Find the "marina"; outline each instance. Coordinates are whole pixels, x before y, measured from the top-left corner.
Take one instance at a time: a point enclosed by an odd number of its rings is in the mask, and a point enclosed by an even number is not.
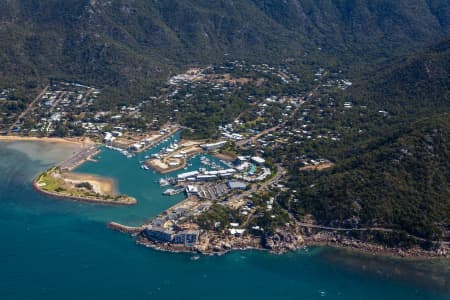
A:
[[[119,152],[119,153],[128,158],[132,158],[133,157],[133,153],[132,153],[127,150],[117,147],[116,147],[109,145],[105,145],[104,147],[111,150]]]
[[[0,300],[416,300],[450,300],[450,0],[381,0],[367,1],[247,0],[229,1],[143,0],[3,0],[0,4],[0,246]]]
[[[188,168],[188,160],[195,155],[205,151],[199,146],[200,142],[188,141],[181,141],[179,144],[177,139],[172,136],[166,141],[166,145],[161,148],[158,153],[154,153],[149,157],[151,158],[146,161],[146,165],[150,167],[160,173],[164,174]]]
[[[249,299],[274,299],[282,293],[286,299],[298,299],[298,291],[302,289],[302,297],[309,299],[323,299],[320,292],[346,299],[354,297],[369,300],[378,300],[380,288],[393,299],[419,300],[424,299],[445,300],[449,294],[445,269],[439,268],[439,264],[404,262],[325,248],[309,248],[285,256],[275,256],[257,251],[238,251],[219,257],[206,257],[195,254],[175,255],[162,252],[142,250],[120,234],[111,231],[106,225],[113,220],[121,224],[129,224],[122,230],[133,230],[148,220],[148,215],[157,215],[185,198],[182,194],[167,198],[162,193],[166,188],[159,188],[159,179],[166,177],[150,172],[133,172],[139,168],[140,153],[134,158],[126,159],[119,153],[105,148],[96,159],[96,163],[89,161],[77,168],[76,172],[90,173],[115,178],[121,192],[136,196],[140,201],[134,206],[116,207],[56,201],[38,195],[30,189],[24,188],[20,178],[15,177],[17,170],[25,177],[32,178],[33,174],[43,170],[36,153],[32,160],[18,153],[1,152],[3,163],[0,185],[0,228],[4,228],[1,234],[8,241],[3,248],[0,262],[3,271],[0,275],[0,289],[3,295],[13,295],[14,299],[41,299],[58,298],[79,299],[102,298],[115,299],[119,297],[138,299],[147,299],[149,290],[156,299],[166,299],[168,294],[181,298],[187,293],[196,293],[199,280],[211,290],[199,299],[208,298],[223,287],[223,281],[233,277],[234,287],[214,296],[218,299],[231,299],[237,293]],[[83,275],[80,280],[85,288],[74,287],[73,282],[62,276],[67,271]],[[189,170],[198,170],[201,166],[198,156],[190,160]],[[132,276],[109,276],[112,261],[115,269],[122,274],[135,274]],[[249,290],[248,285],[276,286],[276,290],[259,289]],[[98,289],[99,283],[109,287],[104,289]],[[35,245],[30,256],[30,244]],[[289,277],[287,282],[280,272]],[[109,278],[105,282],[98,278]],[[120,290],[110,286],[121,286]],[[13,279],[22,278],[20,283]],[[27,282],[27,289],[21,288]],[[181,272],[173,272],[181,267]],[[348,283],[358,281],[358,285]]]

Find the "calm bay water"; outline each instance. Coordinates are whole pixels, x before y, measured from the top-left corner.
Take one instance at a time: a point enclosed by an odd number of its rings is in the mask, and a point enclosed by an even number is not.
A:
[[[450,299],[450,261],[409,262],[377,257],[371,257],[348,252],[322,248],[316,248],[278,256],[262,252],[235,252],[219,257],[203,257],[192,261],[192,255],[163,253],[137,246],[131,237],[106,229],[106,222],[117,221],[127,224],[139,224],[181,200],[183,196],[167,197],[160,195],[164,189],[153,183],[161,177],[150,171],[141,170],[138,165],[144,154],[128,160],[116,152],[104,149],[100,155],[98,163],[87,163],[77,170],[116,178],[119,190],[138,198],[139,204],[132,207],[113,207],[52,199],[38,194],[30,186],[33,177],[73,151],[73,147],[39,143],[11,143],[2,142],[0,149],[0,299],[276,299]],[[192,168],[198,168],[200,162],[198,158],[191,160]]]

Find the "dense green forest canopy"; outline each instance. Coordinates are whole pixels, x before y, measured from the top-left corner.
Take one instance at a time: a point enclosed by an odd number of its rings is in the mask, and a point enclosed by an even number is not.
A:
[[[319,57],[323,60],[351,62],[357,70],[369,62],[374,62],[401,55],[428,44],[450,33],[450,4],[445,0],[392,1],[380,0],[373,1],[333,0],[310,1],[304,0],[275,1],[271,0],[212,1],[172,0],[156,1],[134,0],[71,0],[63,1],[9,0],[0,2],[0,65],[0,79],[7,81],[45,81],[49,77],[71,79],[109,87],[117,92],[126,88],[136,93],[151,91],[155,80],[166,79],[169,73],[191,64],[204,64],[226,60],[231,57],[263,62],[272,62],[292,57],[311,59]]]
[[[296,201],[285,204],[300,218],[310,213],[314,215],[320,223],[343,226],[377,226],[400,229],[408,233],[434,240],[448,237],[450,209],[450,78],[447,73],[450,68],[450,40],[446,40],[427,51],[395,62],[395,66],[382,70],[374,77],[368,77],[366,81],[348,91],[342,102],[351,99],[354,103],[383,108],[391,114],[387,117],[375,115],[362,118],[354,115],[342,116],[334,120],[335,124],[346,124],[355,128],[363,128],[365,133],[361,135],[351,130],[337,147],[321,147],[318,143],[312,146],[321,154],[331,158],[337,163],[333,169],[323,172],[303,172],[299,170],[300,164],[294,164],[291,169],[292,178],[291,186],[297,190]],[[288,160],[305,151],[305,147],[289,149],[288,154],[281,152]]]

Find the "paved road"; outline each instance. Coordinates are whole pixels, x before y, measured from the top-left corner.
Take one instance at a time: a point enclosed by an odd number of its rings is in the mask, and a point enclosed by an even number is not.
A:
[[[98,151],[97,147],[95,146],[92,146],[84,148],[82,150],[76,153],[71,157],[67,159],[58,165],[61,169],[63,169],[71,171],[77,167],[86,160],[97,153]]]
[[[332,227],[319,225],[307,224],[309,223],[296,222],[297,225],[301,227],[312,228],[331,231],[340,231],[344,232],[353,231],[375,231],[391,233],[394,232],[401,232],[393,229],[378,227],[354,228],[348,228]],[[415,239],[419,241],[427,241],[426,239],[416,236],[409,234],[406,235],[409,237]],[[450,242],[434,241],[432,242],[448,245],[450,245]]]
[[[303,104],[313,96],[315,91],[319,88],[317,86],[314,90],[309,93],[308,94],[307,98],[303,101],[291,112],[290,116],[286,118],[283,122],[273,127],[264,130],[258,134],[247,139],[237,142],[236,144],[241,147],[249,143],[255,144],[259,138],[265,135],[275,131],[281,128],[285,127],[286,123],[290,120],[295,117],[296,114]]]
[[[46,93],[49,87],[50,86],[46,86],[36,97],[28,106],[19,116],[16,120],[10,127],[8,131],[8,134],[10,134],[14,127],[20,123],[20,120],[24,118],[33,107],[38,100],[40,100],[42,96]]]
[[[325,230],[336,231],[373,231],[390,232],[394,232],[394,230],[392,229],[375,227],[361,228],[349,228],[333,227],[317,225],[310,224],[306,223],[298,222],[296,224],[302,227],[313,228]]]
[[[55,100],[50,108],[50,113],[54,113],[53,112],[55,109],[67,94],[68,93],[67,91],[63,91],[57,99]]]

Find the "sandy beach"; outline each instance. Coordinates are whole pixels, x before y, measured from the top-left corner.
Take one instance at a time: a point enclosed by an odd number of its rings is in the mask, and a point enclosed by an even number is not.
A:
[[[33,141],[40,142],[59,143],[74,144],[83,146],[87,145],[91,145],[95,144],[93,141],[88,138],[68,138],[46,137],[37,137],[17,136],[9,135],[7,136],[0,136],[0,141]]]
[[[33,180],[33,187],[38,191],[46,195],[61,199],[81,201],[104,204],[123,205],[132,205],[138,203],[135,198],[125,195],[119,195],[117,191],[114,179],[88,174],[66,172],[68,173],[60,173],[58,169],[53,168],[50,170],[43,173]],[[78,184],[88,182],[93,188],[77,187]]]
[[[89,182],[92,186],[93,190],[97,193],[102,194],[113,195],[117,195],[117,190],[115,187],[116,185],[113,179],[93,175],[89,174],[75,173],[68,172],[70,173],[64,173],[63,177],[66,182],[70,182],[74,185],[84,182]]]

